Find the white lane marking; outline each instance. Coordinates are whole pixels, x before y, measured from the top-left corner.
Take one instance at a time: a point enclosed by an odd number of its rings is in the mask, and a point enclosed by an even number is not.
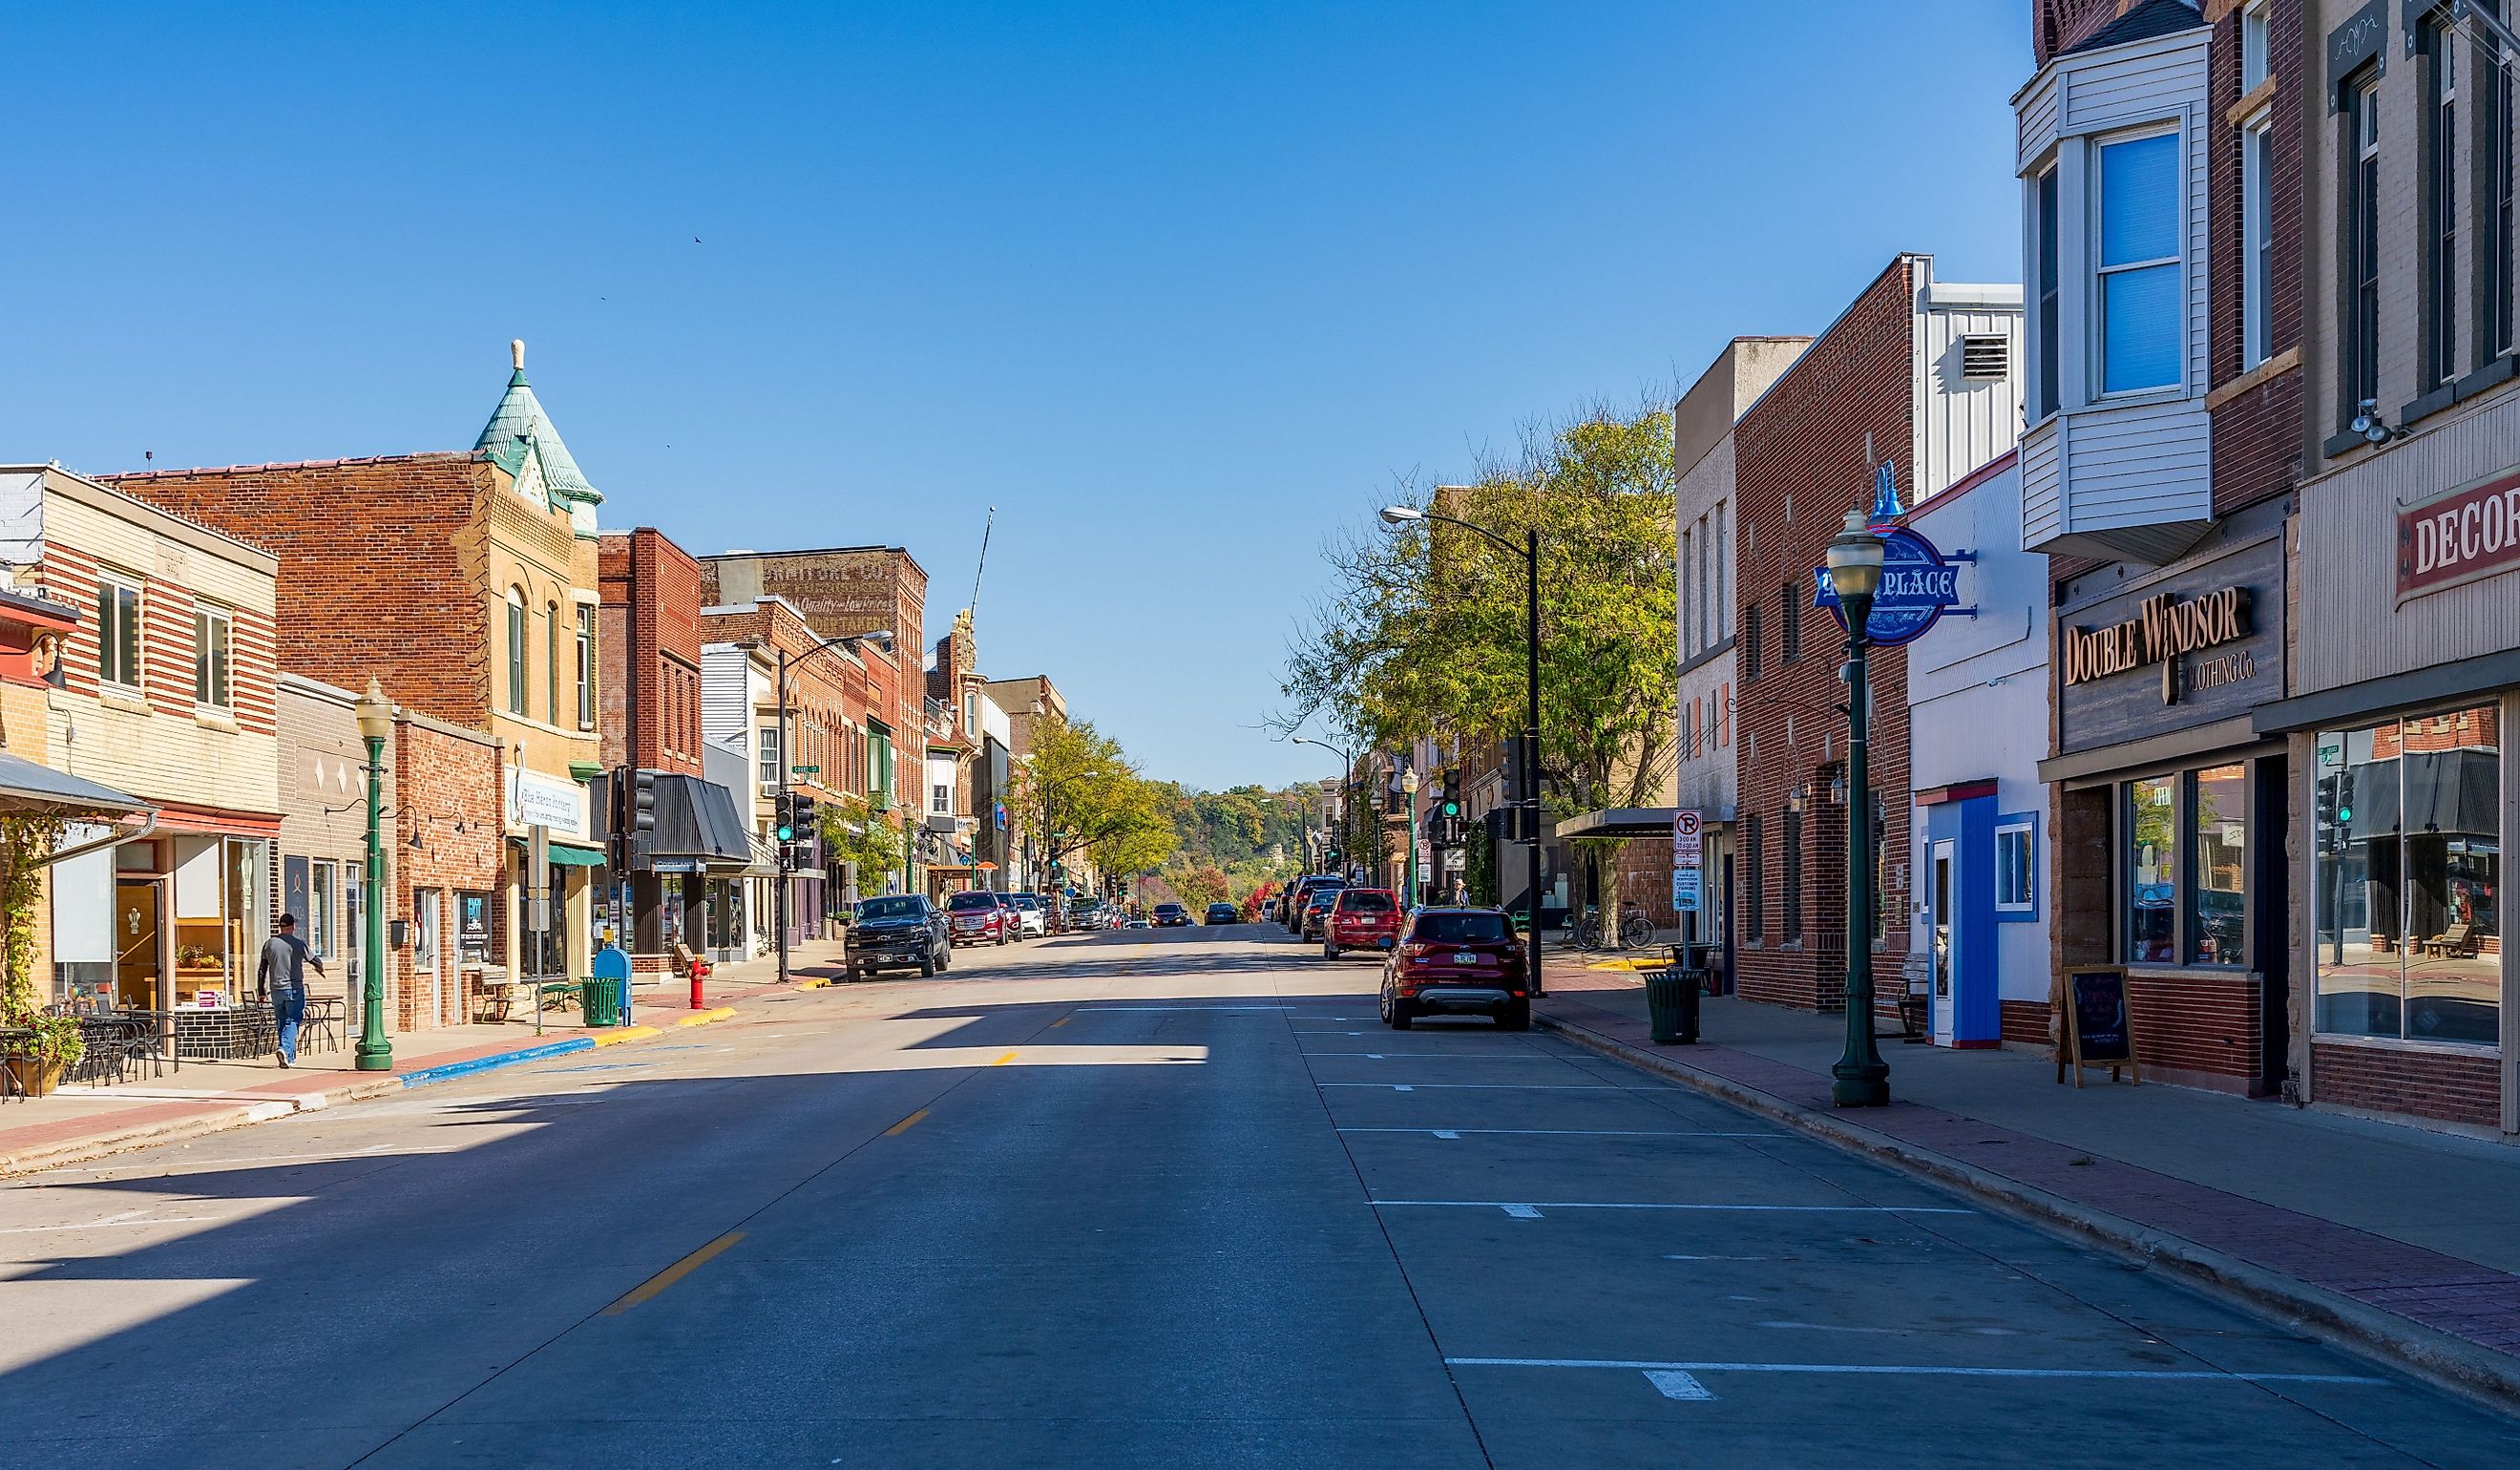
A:
[[[1396,1092],[1407,1092],[1414,1091],[1415,1088],[1409,1085],[1393,1085],[1391,1090]]]
[[[1533,1052],[1471,1052],[1345,1053],[1316,1049],[1307,1053],[1309,1057],[1320,1059],[1383,1059],[1403,1057],[1417,1059],[1465,1059],[1487,1061],[1555,1062],[1573,1059],[1553,1054]]]
[[[1584,1359],[1447,1358],[1446,1365],[1601,1369],[1688,1372],[1747,1372],[1816,1374],[1950,1376],[2017,1379],[2074,1379],[2244,1383],[2302,1383],[2383,1386],[2389,1381],[2370,1375],[2228,1372],[2219,1370],[2036,1368],[1906,1364],[1856,1364]]]
[[[1226,1014],[1244,1013],[1279,1013],[1285,1008],[1278,1005],[1083,1005],[1075,1008],[1081,1011],[1094,1012],[1190,1012]]]
[[[1595,1085],[1463,1084],[1427,1084],[1417,1086],[1420,1089],[1536,1091],[1681,1091],[1673,1087]],[[1315,1084],[1320,1088],[1385,1088],[1393,1085],[1357,1082],[1328,1082]]]
[[[1508,1204],[1501,1207],[1508,1217],[1516,1219],[1535,1220],[1542,1218],[1540,1210],[1532,1205],[1518,1204]]]
[[[1660,1258],[1671,1261],[1744,1262],[1763,1262],[1779,1259],[1792,1260],[1797,1258],[1773,1258],[1760,1256],[1707,1255],[1682,1254],[1665,1254]]]
[[[134,1227],[188,1223],[216,1223],[217,1217],[159,1217],[149,1219],[114,1219],[71,1225],[0,1228],[0,1235],[27,1233],[58,1233],[112,1226]]]
[[[1823,1206],[1748,1204],[1595,1202],[1516,1202],[1490,1200],[1372,1200],[1368,1203],[1377,1208],[1412,1207],[1493,1208],[1510,1212],[1520,1209],[1543,1209],[1655,1210],[1754,1213],[1878,1213],[1898,1215],[1971,1215],[1974,1210],[1944,1207]]]
[[[1645,1371],[1644,1376],[1666,1399],[1685,1402],[1711,1402],[1717,1397],[1689,1372],[1676,1369],[1654,1369]]]
[[[1789,1136],[1778,1133],[1713,1131],[1621,1131],[1603,1130],[1466,1129],[1440,1130],[1395,1127],[1341,1127],[1335,1131],[1343,1133],[1386,1133],[1405,1134],[1435,1133],[1437,1136],[1456,1137],[1464,1135],[1640,1137],[1748,1137],[1761,1138]]]

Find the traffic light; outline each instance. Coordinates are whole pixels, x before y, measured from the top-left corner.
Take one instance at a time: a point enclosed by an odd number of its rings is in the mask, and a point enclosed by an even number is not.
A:
[[[795,796],[784,792],[777,795],[774,800],[774,824],[776,840],[783,845],[791,842],[794,836],[794,810]]]
[[[1533,794],[1527,789],[1530,765],[1527,738],[1518,735],[1507,737],[1503,759],[1503,772],[1506,800],[1511,804],[1530,800]]]
[[[1439,844],[1447,846],[1461,846],[1464,837],[1463,808],[1461,789],[1461,775],[1457,768],[1443,773],[1440,798],[1437,810]]]
[[[644,858],[656,823],[656,772],[631,767],[618,768],[610,784],[612,799],[612,833],[619,847],[617,868],[625,870]]]

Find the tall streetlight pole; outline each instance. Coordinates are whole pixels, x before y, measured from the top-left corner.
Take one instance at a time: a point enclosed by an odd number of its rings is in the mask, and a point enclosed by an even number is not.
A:
[[[1520,553],[1525,562],[1527,620],[1526,656],[1526,716],[1520,782],[1529,812],[1528,904],[1529,989],[1533,998],[1546,995],[1542,964],[1541,916],[1542,856],[1539,835],[1541,807],[1539,536],[1536,527],[1528,528]],[[1378,512],[1384,525],[1394,530],[1414,522],[1442,521],[1476,533],[1512,555],[1518,550],[1503,536],[1466,520],[1406,506],[1390,506]]]
[[[1831,584],[1847,633],[1846,681],[1849,689],[1847,949],[1846,996],[1847,1037],[1845,1052],[1833,1068],[1832,1098],[1839,1107],[1884,1106],[1888,1103],[1887,1067],[1875,1044],[1871,949],[1874,905],[1868,776],[1868,616],[1882,577],[1884,542],[1868,528],[1866,512],[1857,509],[1846,513],[1842,530],[1827,546],[1826,560]]]
[[[361,1036],[354,1052],[354,1070],[390,1072],[393,1064],[392,1047],[384,1028],[384,890],[381,799],[383,747],[392,728],[392,707],[374,677],[366,692],[355,704],[355,718],[367,751],[367,808],[365,921]]]
[[[889,646],[894,636],[890,629],[880,629],[863,633],[827,638],[792,655],[783,647],[778,650],[776,689],[778,710],[779,753],[777,807],[784,812],[790,794],[791,744],[788,735],[788,676],[791,663],[797,664],[828,648],[860,642],[878,642]],[[783,839],[778,844],[779,853],[776,894],[776,945],[778,981],[784,982],[789,978],[788,842]]]
[[[1297,735],[1290,736],[1290,743],[1310,745],[1339,755],[1342,760],[1342,799],[1340,846],[1346,859],[1352,861],[1354,856],[1353,825],[1355,806],[1355,773],[1360,757],[1328,742]]]

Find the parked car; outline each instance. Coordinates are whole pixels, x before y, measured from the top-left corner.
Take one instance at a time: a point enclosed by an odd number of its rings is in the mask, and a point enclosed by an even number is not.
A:
[[[1524,953],[1506,914],[1495,909],[1422,908],[1409,915],[1384,969],[1380,993],[1380,1017],[1395,1030],[1407,1030],[1415,1018],[1431,1015],[1485,1014],[1506,1030],[1529,1030],[1531,1015]]]
[[[1131,930],[1151,929],[1155,926],[1153,922],[1144,917],[1132,917],[1125,923],[1124,927]]]
[[[1329,909],[1344,890],[1344,885],[1316,887],[1304,901],[1298,926],[1299,937],[1307,942],[1323,937],[1325,930],[1324,920]]]
[[[1241,921],[1239,910],[1230,903],[1220,902],[1209,905],[1206,911],[1204,922],[1209,925],[1231,925]]]
[[[1070,928],[1080,931],[1092,931],[1103,927],[1103,910],[1099,900],[1077,900],[1068,907],[1067,919]]]
[[[1018,926],[1016,938],[1043,937],[1049,932],[1048,914],[1038,894],[1020,892],[1002,896],[1012,904]]]
[[[1153,912],[1153,922],[1155,927],[1189,926],[1192,922],[1188,910],[1182,905],[1175,903],[1164,903],[1156,906]]]
[[[922,975],[931,976],[950,967],[952,941],[946,915],[922,895],[893,895],[860,901],[844,936],[844,958],[851,979],[861,979],[886,968],[917,968]]]
[[[1402,922],[1396,896],[1387,889],[1350,887],[1336,890],[1323,922],[1326,958],[1336,959],[1345,949],[1392,950]]]
[[[1345,880],[1335,875],[1311,875],[1301,879],[1289,895],[1281,920],[1291,931],[1300,931],[1304,921],[1306,907],[1313,896],[1326,888],[1345,887]]]
[[[951,943],[956,944],[1007,944],[1017,924],[1013,911],[1001,902],[1002,896],[986,890],[968,890],[948,895],[945,906]]]

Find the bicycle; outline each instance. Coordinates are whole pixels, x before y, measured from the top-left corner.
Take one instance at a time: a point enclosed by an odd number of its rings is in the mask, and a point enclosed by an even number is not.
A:
[[[1652,942],[1653,924],[1641,910],[1622,904],[1618,906],[1614,932],[1605,930],[1598,908],[1588,907],[1575,925],[1574,942],[1577,948],[1589,951],[1604,949],[1627,950],[1643,948]]]

